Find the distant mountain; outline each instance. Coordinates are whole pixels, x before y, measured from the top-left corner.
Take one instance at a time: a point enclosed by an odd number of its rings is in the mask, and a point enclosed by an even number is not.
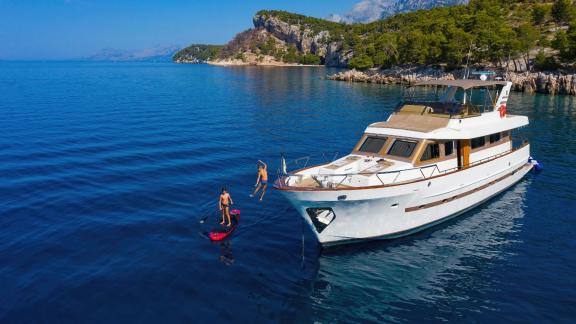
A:
[[[173,46],[158,46],[146,49],[132,50],[125,50],[110,48],[103,49],[95,54],[88,57],[85,59],[92,61],[137,61],[160,62],[170,62],[174,54],[180,50],[182,46],[171,45]]]
[[[404,13],[419,10],[425,10],[440,7],[467,4],[469,0],[363,0],[358,2],[350,12],[343,15],[333,14],[328,17],[328,20],[336,22],[353,23],[367,23],[386,18],[399,13]]]

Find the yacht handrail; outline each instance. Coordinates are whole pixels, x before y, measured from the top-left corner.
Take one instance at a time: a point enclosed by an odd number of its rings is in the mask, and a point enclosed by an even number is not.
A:
[[[330,163],[338,159],[339,151],[334,151],[332,152],[324,152],[317,154],[306,155],[286,162],[286,165],[295,165],[300,169],[306,168],[311,159],[315,157],[321,157],[325,164],[326,163]],[[300,165],[299,161],[306,161],[301,165]],[[331,159],[328,158],[331,157]]]
[[[439,173],[443,173],[438,168],[437,164],[432,164],[434,165],[429,165],[407,169],[387,171],[375,172],[362,172],[348,173],[338,174],[326,173],[322,174],[322,173],[309,174],[309,175],[320,176],[339,177],[343,176],[366,175],[382,175],[396,173],[409,171],[426,169],[432,167],[434,167]],[[287,173],[286,176],[303,176],[303,174],[291,173]],[[320,166],[322,165],[317,165]]]
[[[314,177],[320,177],[329,178],[333,179],[343,177],[337,182],[339,183],[334,183],[336,188],[339,186],[349,177],[360,175],[376,176],[381,183],[385,185],[384,181],[380,177],[380,175],[391,174],[396,174],[396,176],[391,183],[392,184],[396,183],[397,179],[403,172],[407,172],[416,170],[420,171],[422,177],[416,179],[425,179],[433,176],[435,171],[438,171],[438,175],[444,173],[438,169],[437,163],[432,165],[429,165],[407,169],[389,171],[377,172],[361,172],[342,174],[323,174],[319,173],[315,174],[309,174],[309,176]],[[285,175],[280,177],[278,182],[281,187],[288,186],[283,183],[282,179],[287,179],[292,176],[297,177],[303,177],[303,174],[292,173],[288,173]],[[428,177],[421,171],[432,167],[434,168]],[[412,181],[413,179],[409,180]]]
[[[407,169],[376,172],[361,172],[338,174],[327,173],[323,174],[322,173],[306,174],[309,176],[330,178],[341,177],[345,177],[336,184],[336,188],[342,184],[348,177],[359,175],[375,175],[384,186],[385,184],[379,176],[381,175],[392,174],[396,173],[396,176],[390,184],[395,184],[401,173],[410,171],[419,170],[422,176],[414,179],[407,180],[407,182],[430,178],[437,175],[449,173],[472,167],[477,165],[513,152],[523,147],[529,143],[525,142],[520,146],[473,162],[465,166],[459,166],[443,170],[440,170],[437,164],[426,165]],[[297,177],[302,177],[306,175],[292,172],[288,172],[282,176],[278,171],[278,179],[277,183],[282,187],[291,187],[285,184],[285,181],[292,176]],[[422,170],[430,169],[428,168],[434,168],[430,174],[427,177]],[[323,164],[316,165],[313,167],[319,167],[329,163],[325,163]],[[294,172],[300,172],[304,169],[299,169]],[[438,173],[435,175],[436,170]]]

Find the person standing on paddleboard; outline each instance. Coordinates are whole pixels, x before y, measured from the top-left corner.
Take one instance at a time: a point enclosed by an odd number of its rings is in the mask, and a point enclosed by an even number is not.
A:
[[[261,195],[260,197],[260,201],[262,201],[266,191],[268,179],[267,166],[263,161],[259,160],[258,161],[258,174],[256,184],[255,183],[256,188],[254,192],[250,195],[250,197],[254,197],[259,190],[262,189]]]
[[[219,224],[224,225],[225,223],[226,218],[227,220],[227,227],[231,226],[230,209],[230,205],[234,203],[230,195],[227,191],[226,188],[222,188],[222,191],[219,200],[219,206],[222,216],[222,220]]]

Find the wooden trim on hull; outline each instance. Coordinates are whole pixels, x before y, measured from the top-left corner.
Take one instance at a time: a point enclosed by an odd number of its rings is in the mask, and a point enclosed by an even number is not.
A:
[[[381,240],[390,240],[412,235],[450,220],[459,216],[471,210],[488,201],[518,183],[522,178],[517,181],[512,183],[496,193],[466,208],[445,217],[418,227],[403,231],[377,236],[363,238],[359,238],[339,236],[332,236],[335,237],[339,237],[344,238],[341,240],[322,242],[318,243],[324,248],[328,248],[348,244],[374,241]],[[528,163],[513,172],[517,172],[528,165],[529,169],[533,168]]]
[[[303,192],[326,191],[346,191],[355,190],[378,189],[403,185],[425,181],[427,181],[441,177],[454,174],[483,164],[488,163],[513,153],[514,153],[530,144],[526,142],[521,145],[521,146],[506,153],[498,156],[492,159],[487,160],[473,165],[466,168],[462,168],[446,173],[426,178],[417,179],[409,181],[389,184],[372,186],[357,187],[335,188],[320,188],[298,187],[283,186],[278,182],[282,179],[275,180],[273,188],[277,190],[291,192]],[[302,169],[294,172],[299,172],[306,169]],[[309,169],[317,166],[305,168]]]
[[[412,207],[405,208],[405,212],[412,212],[429,208],[438,206],[467,196],[487,188],[513,175],[520,170],[526,166],[524,165],[515,170],[501,177],[476,188],[444,199],[430,203]]]

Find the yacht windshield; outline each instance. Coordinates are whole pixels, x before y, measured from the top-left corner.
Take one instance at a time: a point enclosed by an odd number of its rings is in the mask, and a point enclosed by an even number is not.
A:
[[[417,142],[408,141],[402,140],[396,140],[388,152],[388,155],[390,155],[407,158],[411,156],[417,144]]]
[[[369,153],[378,153],[381,151],[387,140],[387,137],[378,137],[368,136],[365,140],[364,142],[359,149],[359,151]]]

